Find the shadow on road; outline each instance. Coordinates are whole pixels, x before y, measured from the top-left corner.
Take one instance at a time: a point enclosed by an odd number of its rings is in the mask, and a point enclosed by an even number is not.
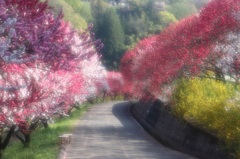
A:
[[[113,106],[112,111],[113,115],[118,119],[122,126],[122,128],[116,128],[118,133],[118,137],[121,138],[125,138],[125,140],[129,142],[126,143],[129,144],[129,143],[139,151],[137,152],[142,154],[141,158],[145,158],[143,156],[145,155],[146,158],[150,158],[175,159],[193,159],[194,157],[189,156],[165,147],[149,135],[133,118],[130,113],[130,103],[126,102],[120,102],[122,103],[118,103]],[[126,147],[131,145],[125,145]],[[147,156],[144,154],[148,154],[148,156]]]

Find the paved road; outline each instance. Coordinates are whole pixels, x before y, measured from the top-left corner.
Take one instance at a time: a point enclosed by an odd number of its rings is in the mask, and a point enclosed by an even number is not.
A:
[[[128,102],[110,102],[108,103],[100,104],[95,106],[91,108],[89,112],[84,115],[80,120],[78,125],[75,129],[73,133],[73,142],[67,147],[66,154],[66,159],[197,159],[187,155],[170,149],[165,147],[158,142],[147,133],[131,116],[129,112],[129,106]]]

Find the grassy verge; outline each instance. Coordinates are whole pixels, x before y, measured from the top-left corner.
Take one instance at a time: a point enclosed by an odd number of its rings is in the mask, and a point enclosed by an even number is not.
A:
[[[31,136],[31,143],[30,148],[23,148],[23,145],[17,140],[13,138],[13,139],[9,145],[4,152],[2,159],[56,159],[59,152],[58,141],[58,136],[64,133],[71,132],[74,126],[81,115],[89,109],[90,105],[91,104],[85,104],[81,106],[79,110],[77,110],[73,111],[70,117],[66,117],[59,119],[56,120],[54,124],[50,124],[48,129],[40,128],[33,132]]]

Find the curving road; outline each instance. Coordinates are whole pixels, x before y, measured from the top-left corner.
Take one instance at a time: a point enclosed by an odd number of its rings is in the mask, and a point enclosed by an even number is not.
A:
[[[197,159],[187,155],[167,148],[162,145],[148,134],[131,116],[129,112],[129,106],[130,106],[128,102],[110,102],[97,105],[91,108],[80,120],[73,133],[73,140],[71,144],[67,147],[66,154],[66,159]]]

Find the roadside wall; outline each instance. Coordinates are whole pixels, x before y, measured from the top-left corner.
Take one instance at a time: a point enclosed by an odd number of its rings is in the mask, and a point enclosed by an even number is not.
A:
[[[132,114],[141,125],[152,135],[162,143],[185,153],[198,157],[202,159],[234,159],[231,157],[223,150],[221,148],[218,143],[218,139],[211,135],[198,129],[187,123],[179,120],[168,112],[164,106],[163,102],[159,100],[155,100],[154,102],[152,101],[144,103],[140,102],[132,104],[131,111]]]

